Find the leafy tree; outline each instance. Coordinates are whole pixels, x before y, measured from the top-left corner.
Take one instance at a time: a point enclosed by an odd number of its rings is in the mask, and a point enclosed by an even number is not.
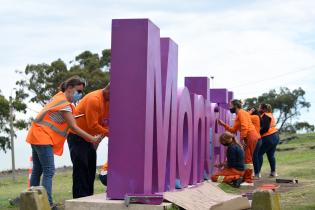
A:
[[[25,103],[23,102],[26,96],[21,89],[15,91],[15,96],[14,98],[10,96],[9,99],[2,95],[0,90],[0,150],[7,151],[7,149],[11,149],[10,136],[10,107],[12,107],[13,126],[13,130],[21,130],[27,128],[28,123],[24,120],[18,119],[14,113],[17,112],[26,113],[26,109],[27,107]],[[16,137],[15,132],[14,135]]]
[[[74,75],[78,75],[87,80],[87,85],[84,91],[87,93],[97,89],[103,88],[109,81],[110,54],[110,50],[106,49],[102,51],[102,55],[94,54],[89,51],[85,51],[75,57],[74,61],[70,62],[72,66],[68,69],[64,61],[58,59],[54,61],[49,64],[41,63],[43,64],[30,64],[26,66],[24,72],[21,71],[17,73],[23,74],[25,79],[16,82],[16,84],[20,86],[24,90],[23,94],[30,96],[30,101],[34,103],[38,103],[42,105],[46,104],[51,97],[58,92],[58,88],[61,83],[68,78]]]
[[[310,102],[307,102],[304,96],[306,92],[300,87],[291,91],[288,87],[282,87],[278,90],[273,89],[266,93],[264,93],[260,96],[246,99],[244,105],[245,108],[258,107],[260,103],[266,103],[271,105],[276,115],[276,121],[280,131],[285,127],[289,126],[291,121],[301,115],[300,111],[303,109],[307,109],[311,106]]]

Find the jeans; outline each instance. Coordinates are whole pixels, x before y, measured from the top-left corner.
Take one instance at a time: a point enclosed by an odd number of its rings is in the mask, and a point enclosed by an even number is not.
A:
[[[40,184],[40,178],[43,173],[42,182],[42,186],[44,186],[47,192],[50,205],[54,204],[53,203],[52,196],[52,179],[54,175],[55,169],[54,161],[54,157],[52,145],[35,145],[31,144],[32,150],[33,166],[30,183],[31,186],[39,186]]]
[[[94,191],[94,183],[96,172],[96,160],[97,158],[95,149],[91,143],[86,141],[81,137],[70,132],[67,138],[70,152],[71,160],[73,164],[73,172],[72,176],[73,180],[73,184],[72,188],[73,198],[78,198],[93,195]]]
[[[277,131],[276,133],[266,136],[262,138],[262,144],[258,155],[259,157],[259,172],[260,172],[263,162],[263,156],[266,152],[267,153],[267,157],[270,165],[271,172],[275,172],[276,170],[276,162],[274,154],[275,154],[276,149],[277,145],[279,142],[279,135]]]
[[[260,171],[260,167],[259,164],[260,166],[259,156],[259,152],[262,144],[262,140],[260,138],[257,142],[253,155],[253,163],[255,176],[259,176]]]

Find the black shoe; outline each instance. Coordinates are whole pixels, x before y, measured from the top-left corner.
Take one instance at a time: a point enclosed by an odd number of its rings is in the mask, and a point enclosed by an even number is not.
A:
[[[18,206],[20,202],[20,197],[15,197],[17,198],[11,199],[10,198],[9,202],[11,206]]]
[[[51,210],[58,210],[58,208],[56,204],[54,204],[51,206]]]
[[[243,182],[243,178],[241,176],[239,179],[235,180],[232,182],[232,186],[236,188],[239,188],[241,183]]]

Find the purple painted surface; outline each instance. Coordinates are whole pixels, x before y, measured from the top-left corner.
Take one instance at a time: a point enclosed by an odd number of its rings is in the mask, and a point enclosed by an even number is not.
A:
[[[210,84],[209,79],[208,77],[185,77],[185,85],[189,90],[191,94],[195,93],[196,94],[201,95],[205,98],[203,99],[209,100],[210,98],[210,92],[209,88]]]
[[[223,88],[218,88],[212,89],[211,87],[210,92],[210,98],[211,102],[216,103],[223,104],[227,104],[228,102],[228,93],[227,89]]]
[[[158,141],[156,143],[158,147],[154,148],[155,153],[154,157],[156,158],[158,164],[157,171],[153,171],[153,175],[158,176],[153,178],[157,180],[157,186],[154,186],[153,192],[163,192],[167,190],[175,190],[176,166],[176,141],[177,107],[177,75],[178,69],[177,65],[178,61],[178,48],[175,42],[168,38],[161,38],[161,74],[162,96],[162,126],[162,132],[159,128],[155,133],[162,133],[163,137]],[[160,88],[156,87],[156,91],[160,92]],[[156,107],[156,110],[161,110],[161,107]],[[159,83],[157,78],[154,83]],[[161,94],[156,93],[157,98]],[[157,116],[156,120],[161,117]],[[159,99],[155,101],[161,101]],[[158,75],[155,77],[158,78]]]
[[[133,193],[148,194],[152,193],[152,174],[153,140],[153,124],[154,102],[154,80],[155,70],[160,70],[160,44],[159,29],[151,22],[147,19],[139,19],[135,20],[112,20],[112,42],[111,81],[110,120],[111,124],[109,136],[110,136],[108,158],[109,163],[107,196],[111,199],[123,199],[126,192]],[[125,37],[128,33],[128,38]]]
[[[126,194],[153,194],[158,192],[171,191],[175,189],[175,178],[179,179],[182,187],[203,181],[205,171],[209,174],[214,172],[213,165],[223,160],[225,151],[218,142],[218,137],[220,133],[224,132],[224,128],[218,127],[216,119],[230,120],[230,115],[224,104],[226,105],[230,96],[226,89],[209,89],[209,79],[205,77],[185,77],[186,88],[177,91],[178,57],[178,48],[176,43],[169,38],[160,38],[160,29],[147,19],[122,19],[112,21],[112,43],[110,119],[109,150],[108,160],[109,164],[107,195],[109,199],[123,199]],[[209,144],[210,128],[212,129],[212,145]],[[210,151],[214,155],[210,161]]]
[[[206,137],[205,132],[206,134],[205,101],[209,96],[209,78],[205,77],[185,77],[185,85],[189,90],[191,97],[194,101],[193,110],[193,150],[194,148],[193,163],[192,176],[189,184],[195,184],[198,182],[202,182],[204,178],[204,163],[203,161],[205,158]]]
[[[179,178],[181,182],[181,187],[186,187],[189,183],[192,166],[193,140],[193,123],[192,113],[191,98],[188,90],[189,89],[185,88],[178,91],[178,123],[178,127],[177,134],[178,132],[177,141],[177,159],[176,170],[177,178]]]

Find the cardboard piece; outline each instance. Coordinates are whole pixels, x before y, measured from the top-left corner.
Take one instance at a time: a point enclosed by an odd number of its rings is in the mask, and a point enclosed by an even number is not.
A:
[[[186,188],[181,191],[173,192],[164,192],[164,199],[175,204],[176,205],[181,207],[187,210],[229,210],[246,209],[250,208],[250,204],[247,198],[238,195],[234,195],[226,193],[218,187],[212,182],[204,182],[196,187]]]

